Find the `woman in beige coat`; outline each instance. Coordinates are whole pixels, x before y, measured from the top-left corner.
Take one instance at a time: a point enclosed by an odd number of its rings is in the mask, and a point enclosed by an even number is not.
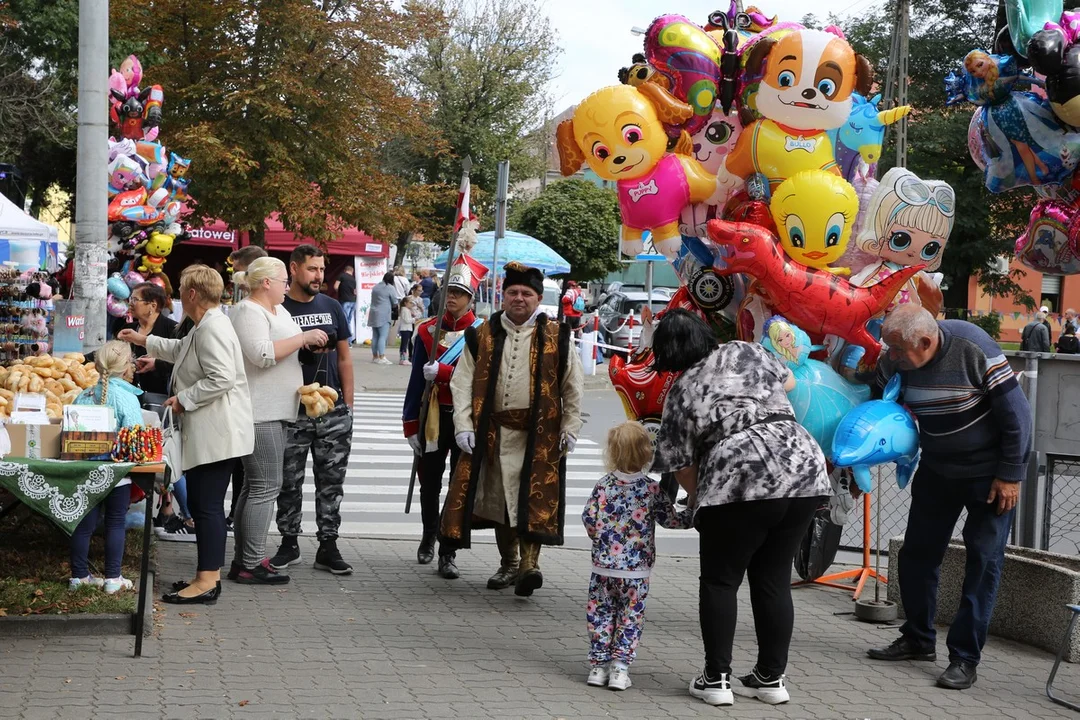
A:
[[[231,323],[219,307],[224,285],[221,276],[206,265],[192,265],[181,274],[180,293],[184,312],[194,323],[194,328],[181,340],[142,335],[132,330],[121,331],[119,339],[146,347],[148,356],[173,363],[172,395],[165,403],[181,423],[182,468],[187,478],[189,508],[195,521],[198,561],[195,580],[177,582],[162,600],[176,604],[215,604],[221,591],[220,569],[224,563],[226,540],[224,498],[235,464],[254,449],[254,434],[251,405],[240,345]]]

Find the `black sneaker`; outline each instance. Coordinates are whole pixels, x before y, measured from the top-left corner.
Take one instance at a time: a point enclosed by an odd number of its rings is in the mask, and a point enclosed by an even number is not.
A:
[[[342,558],[336,546],[336,538],[321,541],[314,564],[314,569],[324,570],[336,575],[350,575],[353,571],[352,566],[345,562]]]
[[[734,701],[730,680],[730,675],[726,673],[721,673],[715,678],[709,678],[704,670],[690,682],[689,689],[691,696],[701,699],[706,703],[712,705],[732,705]]]
[[[788,702],[790,697],[785,684],[785,679],[783,675],[772,678],[763,677],[755,667],[750,674],[738,678],[738,682],[734,683],[732,687],[734,693],[742,697],[756,698],[768,704],[774,705]]]
[[[953,661],[937,680],[937,685],[944,688],[961,690],[970,688],[977,680],[976,664],[962,661]]]
[[[922,661],[936,661],[936,651],[934,647],[923,648],[917,645],[906,636],[902,636],[885,648],[876,648],[868,650],[867,654],[871,659],[891,661],[917,660]]]
[[[454,554],[439,555],[438,575],[446,579],[455,579],[459,578],[459,572],[456,566]]]
[[[301,555],[298,546],[298,541],[296,536],[282,536],[281,543],[277,552],[270,560],[270,566],[279,571],[301,560]]]
[[[189,526],[175,514],[167,518],[163,526],[154,529],[155,534],[159,540],[173,542],[196,542],[196,537],[194,527]]]

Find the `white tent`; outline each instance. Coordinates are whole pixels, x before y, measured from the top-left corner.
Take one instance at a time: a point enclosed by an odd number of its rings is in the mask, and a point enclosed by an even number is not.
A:
[[[57,253],[57,229],[30,217],[4,195],[0,194],[0,262],[14,262],[23,270],[55,265]]]

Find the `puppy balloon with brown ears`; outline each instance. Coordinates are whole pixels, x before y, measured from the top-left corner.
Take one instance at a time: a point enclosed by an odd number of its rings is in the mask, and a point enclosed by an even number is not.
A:
[[[646,82],[638,86],[622,85],[604,88],[587,97],[575,110],[573,118],[560,123],[557,129],[557,145],[562,175],[574,175],[585,162],[601,178],[616,182],[622,220],[621,251],[630,257],[643,251],[643,231],[650,230],[655,249],[670,259],[676,259],[682,244],[679,228],[680,212],[689,204],[705,202],[716,190],[716,178],[691,156],[692,144],[684,130],[673,154],[667,152],[668,137],[663,125],[678,125],[687,121],[693,113],[691,106],[678,100],[658,84]]]
[[[833,148],[826,131],[842,127],[850,115],[853,91],[867,96],[872,86],[872,68],[867,60],[855,52],[837,29],[825,31],[802,29],[777,38],[763,37],[748,48],[745,60],[747,73],[756,74],[764,63],[764,74],[751,101],[762,118],[747,126],[717,176],[719,186],[732,185],[757,173],[765,177],[771,190],[796,173],[807,170],[824,170],[840,175]]]

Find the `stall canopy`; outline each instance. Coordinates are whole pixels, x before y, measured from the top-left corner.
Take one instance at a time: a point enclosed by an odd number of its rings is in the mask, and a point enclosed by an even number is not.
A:
[[[477,233],[477,244],[469,255],[490,269],[497,256],[498,267],[497,272],[501,275],[505,264],[511,261],[518,261],[528,266],[538,268],[548,276],[570,273],[570,263],[541,241],[530,236],[513,231],[507,231],[506,237],[500,239],[496,249],[493,231]],[[446,267],[448,251],[443,251],[434,262],[435,268],[442,269]]]
[[[339,238],[332,241],[327,245],[327,252],[331,255],[366,257],[387,257],[389,249],[387,244],[377,241],[371,236],[359,229],[351,227],[345,229]],[[269,251],[290,252],[298,245],[306,242],[313,243],[310,239],[298,238],[295,233],[284,228],[276,213],[266,219],[265,247]]]
[[[30,217],[4,195],[0,194],[0,262],[16,262],[21,270],[40,268],[54,269],[58,261],[57,229]]]

